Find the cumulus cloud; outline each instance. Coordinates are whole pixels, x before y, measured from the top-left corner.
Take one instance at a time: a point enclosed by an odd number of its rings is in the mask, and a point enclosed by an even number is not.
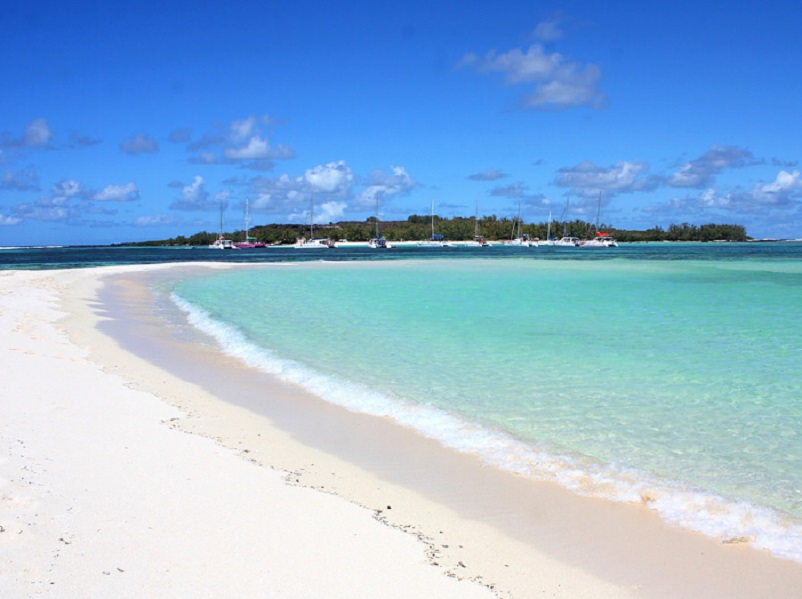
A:
[[[231,137],[232,142],[239,142],[247,139],[257,134],[257,120],[255,116],[251,115],[250,117],[240,120],[236,120],[230,125]],[[265,115],[258,120],[263,121],[270,121]]]
[[[0,226],[10,226],[18,224],[22,222],[22,218],[0,214]]]
[[[59,181],[52,186],[47,194],[41,196],[33,202],[18,204],[11,209],[15,218],[53,222],[81,223],[93,226],[108,226],[108,221],[88,221],[83,218],[87,215],[108,215],[116,213],[105,205],[109,202],[118,202],[138,200],[139,194],[136,184],[132,182],[124,185],[108,185],[99,191],[86,187],[76,179],[68,178]]]
[[[705,188],[711,186],[715,178],[722,170],[730,168],[741,168],[756,164],[754,157],[750,151],[734,146],[722,146],[714,145],[700,157],[683,163],[668,179],[668,184],[673,187],[690,188]]]
[[[120,148],[123,152],[133,155],[147,153],[154,153],[158,151],[159,147],[155,139],[144,134],[138,134],[124,140],[120,144]]]
[[[109,185],[104,188],[92,196],[92,199],[98,201],[114,201],[121,202],[134,201],[139,199],[139,192],[137,186],[133,181],[123,185]]]
[[[303,175],[303,179],[308,185],[311,191],[316,192],[321,192],[326,194],[344,197],[349,193],[354,184],[355,180],[354,176],[350,168],[345,161],[330,162],[324,165],[319,165],[311,169],[307,169]]]
[[[314,201],[315,222],[327,222],[341,219],[344,214],[350,211],[369,211],[372,215],[378,199],[383,209],[389,200],[407,193],[418,185],[403,166],[392,166],[387,169],[375,169],[362,179],[358,179],[345,161],[332,161],[306,170],[302,175],[295,177],[284,174],[272,178],[261,176],[254,177],[249,183],[250,208],[252,212],[276,214],[295,222],[309,222],[310,201]],[[233,185],[242,184],[229,181]]]
[[[253,170],[272,170],[273,166],[272,160],[295,158],[295,151],[287,145],[274,145],[264,129],[275,124],[274,120],[266,115],[262,116],[250,116],[244,119],[234,121],[227,127],[221,125],[186,147],[191,152],[200,153],[190,158],[190,162],[202,164],[240,164],[245,168]]]
[[[65,199],[81,197],[85,196],[87,192],[81,184],[81,183],[73,179],[65,179],[56,183],[51,190],[51,197],[56,198],[63,198]]]
[[[536,26],[533,32],[533,38],[546,42],[559,40],[564,36],[559,26],[559,22],[555,20],[543,21]]]
[[[732,202],[730,194],[722,195],[715,189],[711,188],[704,191],[700,194],[696,203],[700,207],[709,209],[714,208],[726,209],[731,206]]]
[[[489,168],[485,171],[480,173],[476,173],[468,176],[468,179],[476,181],[494,181],[499,179],[506,178],[508,175],[497,169],[493,168]]]
[[[751,189],[721,192],[713,188],[707,188],[694,197],[674,198],[666,202],[642,208],[645,213],[670,215],[682,212],[688,215],[702,215],[706,213],[719,214],[726,214],[732,217],[747,216],[751,219],[764,216],[775,210],[786,212],[790,209],[798,208],[802,200],[802,178],[798,170],[792,171],[780,170],[773,181],[756,183]]]
[[[571,168],[559,169],[555,182],[558,186],[570,188],[571,193],[585,197],[596,197],[602,192],[607,195],[621,193],[628,193],[649,189],[653,185],[646,176],[648,169],[648,164],[625,161],[620,161],[609,167],[599,167],[589,161],[585,161]]]
[[[536,86],[533,92],[524,97],[524,104],[529,108],[546,108],[550,107],[561,108],[574,106],[600,104],[603,98],[596,86],[601,77],[601,72],[597,66],[589,65],[581,68],[575,64],[568,64],[560,68],[554,78]]]
[[[357,209],[374,208],[377,200],[383,201],[393,197],[405,194],[415,188],[417,184],[403,167],[391,166],[389,174],[381,169],[373,170],[366,179],[364,188],[360,192],[355,199],[352,208]]]
[[[23,139],[23,145],[26,147],[36,147],[41,148],[49,146],[52,137],[52,133],[45,118],[39,118],[32,121],[26,127]]]
[[[596,65],[590,64],[584,65],[568,59],[558,53],[547,52],[542,44],[536,42],[524,50],[517,48],[504,52],[492,50],[481,56],[474,53],[465,54],[456,66],[470,68],[480,73],[501,73],[507,85],[529,84],[532,89],[521,99],[524,107],[536,109],[555,108],[560,109],[572,106],[587,105],[599,106],[605,96],[596,88],[601,78],[601,71]],[[561,33],[554,22],[540,24],[535,30],[535,36],[544,41],[558,39]]]
[[[203,177],[199,176],[195,176],[190,184],[183,187],[181,191],[181,198],[173,202],[170,207],[177,210],[200,211],[206,211],[219,208],[219,200],[225,200],[227,197],[227,191],[225,196],[218,195],[213,201],[210,197],[210,193],[206,189],[206,183]]]
[[[796,170],[792,172],[781,170],[776,176],[774,181],[767,183],[759,183],[753,186],[748,195],[751,200],[751,203],[757,207],[769,207],[786,206],[791,204],[802,195],[802,182],[800,179],[800,171]]]
[[[315,223],[325,223],[342,220],[345,211],[346,205],[344,202],[328,201],[330,202],[325,202],[315,209]]]
[[[30,148],[49,148],[53,135],[45,118],[37,118],[27,124],[21,137],[18,138],[8,133],[3,133],[0,137],[0,147],[13,149]]]
[[[225,158],[232,160],[252,160],[276,158],[291,158],[295,154],[286,146],[271,147],[269,142],[259,136],[252,136],[244,143],[238,146],[226,148],[224,151]]]
[[[70,217],[71,213],[70,208],[65,201],[54,198],[43,197],[31,204],[26,203],[15,206],[13,210],[15,217],[30,220],[36,220],[52,222],[65,221]]]

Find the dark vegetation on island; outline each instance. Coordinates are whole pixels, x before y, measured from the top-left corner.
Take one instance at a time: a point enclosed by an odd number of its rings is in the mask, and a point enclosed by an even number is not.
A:
[[[435,216],[432,226],[432,215],[410,215],[406,221],[390,221],[378,223],[380,236],[392,241],[431,239],[433,227],[437,235],[452,241],[471,240],[478,234],[489,240],[510,239],[517,236],[519,224],[516,218],[499,218],[493,215],[480,218],[468,217],[443,218]],[[623,242],[679,241],[696,242],[727,241],[737,242],[750,240],[743,225],[715,224],[695,225],[684,223],[670,226],[666,229],[656,227],[646,230],[634,230],[618,229],[609,225],[599,225],[598,230],[607,232],[616,239]],[[377,224],[374,216],[363,222],[348,221],[328,224],[314,224],[315,237],[326,237],[337,240],[366,241],[376,235]],[[309,224],[270,224],[251,227],[248,234],[258,241],[270,244],[293,244],[301,237],[309,237],[310,229]],[[551,222],[551,237],[558,238],[565,235],[586,239],[594,237],[597,230],[595,225],[581,220],[575,220],[568,222]],[[211,244],[221,232],[202,231],[189,236],[178,236],[170,239],[121,244],[126,245],[187,245],[198,246]],[[548,223],[521,223],[519,232],[532,238],[547,239],[549,227]],[[222,232],[226,238],[237,241],[245,239],[244,229]]]

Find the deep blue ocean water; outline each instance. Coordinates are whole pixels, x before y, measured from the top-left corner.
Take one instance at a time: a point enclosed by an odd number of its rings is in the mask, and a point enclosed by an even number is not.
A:
[[[216,337],[223,350],[254,366],[303,385],[323,398],[353,410],[388,416],[460,451],[477,453],[489,464],[536,478],[554,480],[577,492],[622,501],[646,502],[668,521],[722,539],[745,538],[779,556],[802,561],[802,271],[802,243],[755,243],[751,244],[646,244],[602,250],[535,248],[466,248],[302,251],[284,249],[226,252],[208,250],[79,248],[0,251],[0,268],[68,268],[108,264],[222,260],[278,263],[265,268],[221,271],[176,282],[171,294],[195,326]]]

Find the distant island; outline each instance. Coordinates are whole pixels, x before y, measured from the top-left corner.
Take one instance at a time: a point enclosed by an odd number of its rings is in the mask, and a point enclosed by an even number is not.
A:
[[[462,241],[474,239],[477,234],[491,241],[510,239],[521,233],[537,239],[548,239],[549,223],[519,223],[516,218],[498,218],[494,215],[479,218],[465,217],[444,218],[428,215],[411,215],[404,221],[389,221],[377,223],[380,235],[390,241],[421,240],[431,238],[433,228],[437,235],[452,241]],[[741,242],[751,240],[743,226],[730,224],[712,224],[696,225],[684,223],[672,225],[665,229],[658,227],[645,230],[619,229],[609,225],[600,225],[598,230],[607,232],[618,241],[625,242],[682,241],[691,242],[709,242],[718,241]],[[315,235],[337,240],[366,241],[375,236],[377,228],[375,216],[363,222],[348,221],[325,224],[315,224]],[[309,224],[269,224],[249,228],[249,235],[258,241],[273,245],[295,243],[298,238],[309,236]],[[201,231],[190,236],[178,236],[170,239],[123,243],[118,245],[148,246],[152,245],[201,246],[213,243],[219,237],[220,232]],[[580,220],[575,220],[568,222],[552,221],[550,228],[552,237],[571,236],[586,240],[594,237],[597,230],[596,225]],[[222,232],[226,238],[237,241],[246,238],[244,229]]]

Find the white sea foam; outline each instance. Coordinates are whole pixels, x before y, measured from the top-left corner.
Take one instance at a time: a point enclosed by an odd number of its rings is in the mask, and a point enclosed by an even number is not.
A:
[[[246,365],[299,385],[325,400],[355,412],[390,418],[454,450],[477,455],[489,465],[531,478],[554,481],[579,494],[604,498],[614,501],[643,503],[673,525],[699,532],[724,543],[747,542],[778,557],[802,562],[802,525],[771,509],[732,499],[647,475],[642,472],[616,464],[603,464],[559,450],[532,446],[507,433],[486,428],[442,409],[379,393],[363,385],[321,373],[252,343],[235,328],[217,321],[208,313],[173,293],[171,298],[186,315],[191,325],[215,338],[225,353],[240,360]]]

